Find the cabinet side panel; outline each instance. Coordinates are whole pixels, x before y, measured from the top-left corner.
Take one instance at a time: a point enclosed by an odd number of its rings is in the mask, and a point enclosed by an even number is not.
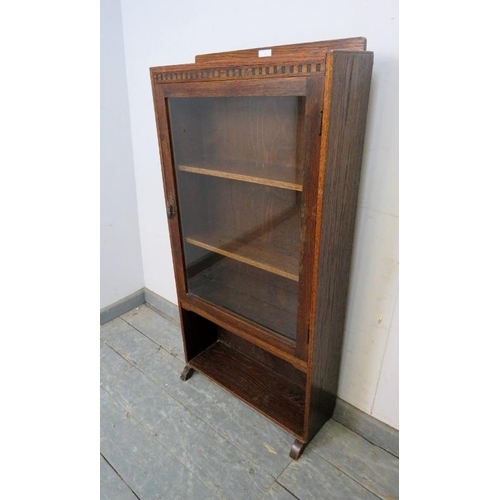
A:
[[[317,299],[314,315],[309,356],[309,386],[308,439],[312,438],[333,412],[338,384],[340,359],[344,330],[352,250],[367,112],[373,60],[373,53],[340,52],[334,52],[329,62],[332,66],[331,97],[324,176],[322,213],[320,220],[320,246],[317,271]]]
[[[183,334],[185,339],[185,360],[188,362],[201,353],[217,341],[218,337],[218,328],[216,324],[191,311],[188,311],[180,307],[183,330]]]

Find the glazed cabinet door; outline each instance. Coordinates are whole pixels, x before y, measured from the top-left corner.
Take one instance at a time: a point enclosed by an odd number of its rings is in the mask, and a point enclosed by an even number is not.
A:
[[[290,353],[305,360],[310,297],[303,285],[309,284],[309,255],[307,222],[311,215],[306,208],[315,203],[317,159],[315,144],[319,143],[320,114],[318,85],[311,84],[306,77],[289,79],[270,79],[265,81],[188,83],[165,85],[161,97],[164,101],[170,145],[167,162],[174,185],[166,185],[169,218],[177,219],[173,228],[181,257],[177,278],[181,297],[213,312],[236,316],[252,326],[257,336],[279,347],[286,346]]]

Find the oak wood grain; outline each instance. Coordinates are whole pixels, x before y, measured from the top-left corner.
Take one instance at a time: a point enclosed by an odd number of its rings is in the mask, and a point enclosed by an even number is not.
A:
[[[319,149],[321,127],[324,78],[310,78],[308,82],[308,93],[306,101],[305,118],[305,128],[304,132],[306,147],[304,153],[303,208],[302,212],[300,244],[301,251],[299,281],[300,285],[299,298],[296,356],[306,361],[308,352],[310,321],[310,312],[312,305],[316,299],[316,295],[312,290],[312,283],[315,275],[311,271],[311,263],[315,247],[319,244],[314,231],[317,218],[316,209],[318,193],[318,174],[320,158]]]
[[[167,218],[168,207],[173,207],[174,213],[178,213],[179,209],[177,202],[177,189],[175,172],[172,155],[170,131],[166,103],[162,89],[154,84],[152,71],[150,74],[151,78],[152,90],[160,157],[162,178],[166,212],[166,220],[169,228],[170,242],[173,260],[174,271],[177,294],[179,298],[185,295],[186,288],[184,256],[182,248],[182,237],[181,228],[178,217]],[[187,359],[190,348],[184,329],[185,325],[181,317],[181,328],[183,333],[182,337],[185,355]]]
[[[302,57],[320,56],[331,50],[366,50],[366,38],[360,37],[323,41],[311,42],[256,48],[197,55],[195,59],[196,63],[205,62],[226,61],[227,62],[249,58],[254,58],[259,57],[259,51],[263,49],[271,49],[271,56],[264,59],[266,59],[278,56],[291,58]]]
[[[329,125],[327,133],[322,175],[323,189],[319,233],[319,249],[316,288],[317,298],[314,310],[314,316],[309,353],[309,389],[306,399],[309,410],[307,417],[308,439],[311,439],[333,412],[337,389],[347,303],[350,270],[360,176],[373,61],[373,52],[352,52],[334,51],[329,57],[331,68],[331,101],[329,105]]]
[[[283,336],[277,334],[269,329],[229,311],[217,306],[212,303],[193,294],[189,294],[184,297],[179,298],[181,304],[184,309],[195,312],[222,327],[241,337],[251,343],[290,363],[295,367],[303,371],[307,371],[307,363],[301,359],[297,358],[295,354],[295,342]]]
[[[291,382],[305,391],[306,381],[306,374],[286,361],[246,341],[240,337],[222,328],[219,328],[219,341],[225,344],[246,356],[267,367],[283,376]]]

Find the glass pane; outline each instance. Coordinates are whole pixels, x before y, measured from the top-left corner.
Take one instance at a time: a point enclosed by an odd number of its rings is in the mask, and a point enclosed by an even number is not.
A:
[[[302,137],[304,97],[221,97],[217,98],[169,98],[168,102],[177,182],[188,291],[219,306],[237,313],[291,339],[296,339],[297,298],[298,292],[302,197],[303,153]]]

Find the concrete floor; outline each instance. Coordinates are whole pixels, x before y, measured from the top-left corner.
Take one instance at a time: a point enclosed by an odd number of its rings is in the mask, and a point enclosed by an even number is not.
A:
[[[398,459],[331,419],[310,444],[297,463],[287,456],[294,438],[198,373],[185,383],[178,378],[184,366],[182,341],[178,319],[166,317],[143,305],[101,326],[101,499],[112,500],[207,499],[318,500],[370,500],[398,498]]]

